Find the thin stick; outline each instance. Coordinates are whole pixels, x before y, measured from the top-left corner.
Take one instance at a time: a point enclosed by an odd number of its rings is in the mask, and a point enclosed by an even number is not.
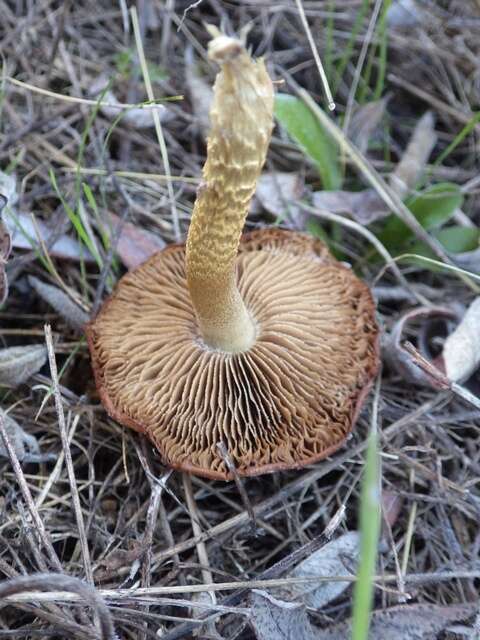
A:
[[[136,7],[132,6],[130,11],[136,46],[147,94],[151,102],[155,99],[153,90],[150,79],[142,42]],[[166,175],[170,177],[171,173],[167,149],[164,137],[159,115],[157,111],[153,111],[153,119]],[[167,182],[167,186],[171,207],[172,219],[176,241],[180,242],[181,236],[179,221],[174,192],[170,178]]]
[[[197,505],[195,501],[191,479],[190,475],[183,472],[182,477],[188,509],[190,515],[193,533],[196,538],[200,536],[202,532],[199,521]],[[198,558],[202,568],[201,571],[203,581],[207,583],[213,583],[213,576],[209,566],[209,562],[208,555],[205,543],[203,541],[199,540],[196,545]],[[214,592],[208,592],[211,599],[212,604],[216,605],[216,596]]]
[[[349,91],[345,113],[343,128],[345,135],[347,135],[350,123],[353,107],[362,70],[375,28],[380,10],[384,0],[376,0],[376,1],[364,40],[362,46],[356,67],[352,83]]]
[[[65,419],[63,404],[58,381],[58,374],[51,330],[50,325],[45,325],[44,329],[53,389],[53,392],[61,439],[72,498],[73,506],[79,535],[86,580],[93,585],[93,574],[82,512],[73,463]]]
[[[417,301],[426,306],[430,306],[430,302],[421,294],[410,286],[408,282],[401,272],[395,261],[388,251],[375,235],[365,227],[354,221],[322,209],[312,207],[301,202],[294,203],[304,210],[312,214],[339,224],[347,228],[349,228],[364,236],[375,248],[379,254],[383,257],[386,263],[386,267],[390,268],[397,278],[401,285],[407,289]]]
[[[257,523],[256,516],[246,491],[236,468],[228,452],[224,443],[221,442],[217,444],[217,448],[228,469],[232,475],[238,491],[241,497],[244,506],[250,518],[251,524],[254,530],[257,528]]]
[[[302,24],[304,28],[321,80],[328,108],[330,111],[334,111],[336,107],[322,62],[313,38],[305,13],[303,5],[301,0],[296,0],[296,2]]]
[[[134,104],[126,103],[117,103],[113,104],[106,102],[100,102],[96,100],[70,96],[56,93],[24,82],[8,76],[2,79],[10,83],[33,92],[48,96],[65,102],[88,105],[88,106],[113,108],[118,110],[136,108],[140,108],[148,110],[153,108],[153,113],[158,115],[158,110],[165,110],[164,106],[150,101],[149,103]]]
[[[439,242],[428,233],[420,224],[415,217],[398,196],[378,173],[373,166],[354,146],[346,137],[336,123],[323,112],[308,93],[295,82],[289,75],[288,81],[311,110],[321,124],[328,132],[344,152],[348,155],[355,166],[359,169],[370,184],[377,192],[389,209],[410,228],[417,237],[428,245],[439,259],[446,264],[455,266]],[[471,279],[460,272],[459,276],[466,285],[476,293],[480,290]]]

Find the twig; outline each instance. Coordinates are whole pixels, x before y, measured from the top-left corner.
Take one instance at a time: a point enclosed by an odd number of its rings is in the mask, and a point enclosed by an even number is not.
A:
[[[66,466],[70,487],[81,548],[86,579],[90,584],[94,585],[89,549],[77,485],[67,430],[62,399],[59,387],[58,374],[51,330],[50,325],[45,325],[45,335],[55,403],[62,446],[65,458]]]
[[[111,615],[106,605],[96,589],[86,584],[78,578],[57,574],[46,573],[27,576],[16,577],[0,583],[0,599],[11,597],[26,592],[37,591],[41,592],[59,590],[77,595],[80,599],[89,603],[96,613],[99,621],[102,640],[118,640],[115,632]]]
[[[250,518],[252,528],[255,531],[257,527],[257,520],[254,511],[247,493],[233,461],[229,455],[225,443],[221,442],[217,444],[217,448],[229,471],[232,475],[238,491],[242,499],[243,504]]]

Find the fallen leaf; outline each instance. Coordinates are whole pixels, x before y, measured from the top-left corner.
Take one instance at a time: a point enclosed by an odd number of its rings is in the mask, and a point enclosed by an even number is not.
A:
[[[449,379],[455,382],[461,382],[467,379],[480,365],[480,297],[475,299],[467,310],[463,318],[457,328],[446,338],[443,349],[442,358],[446,374]]]
[[[433,127],[434,121],[431,112],[427,112],[419,121],[401,160],[389,178],[390,185],[400,197],[404,198],[415,186],[423,173],[429,157],[436,140],[436,135]],[[368,189],[358,192],[338,191],[324,191],[314,192],[312,196],[313,205],[342,215],[346,215],[360,223],[365,225],[389,216],[390,212],[383,201],[374,189]],[[392,216],[393,221],[398,221],[396,217]],[[395,237],[399,235],[396,230]]]
[[[0,307],[4,303],[8,296],[8,278],[6,272],[6,264],[11,251],[11,236],[2,220],[0,218]],[[3,208],[8,200],[4,196],[0,195],[0,216]]]
[[[206,137],[210,127],[209,111],[213,98],[213,92],[209,83],[205,81],[199,70],[199,64],[194,58],[193,50],[190,45],[185,52],[185,79],[191,99],[192,108],[200,129],[204,137]]]
[[[308,619],[304,605],[298,603],[284,602],[263,591],[253,589],[251,597],[252,603],[250,621],[255,632],[257,640],[320,640],[320,632],[314,629]]]
[[[304,182],[301,176],[295,173],[275,172],[262,174],[258,180],[255,194],[255,198],[265,210],[277,217],[288,211],[292,219],[296,221],[302,215],[299,207],[295,205],[292,201],[298,200],[302,195],[304,188]]]
[[[18,200],[18,196],[16,190],[16,178],[14,174],[8,174],[0,170],[0,193],[7,199],[9,206],[15,205]]]
[[[354,113],[351,120],[349,128],[349,136],[352,141],[363,154],[366,153],[370,139],[384,117],[386,105],[389,99],[389,95],[381,99],[370,102],[360,106]]]
[[[36,218],[35,226],[29,213],[15,213],[15,215],[7,212],[5,218],[6,225],[11,234],[13,247],[19,249],[42,251],[37,239],[37,231],[43,242],[48,246],[51,239],[56,231],[51,229],[44,223]],[[57,238],[48,249],[49,255],[61,259],[78,260],[82,259],[87,263],[93,263],[94,259],[87,249],[78,242],[69,236],[65,234]]]
[[[477,605],[458,605],[448,606],[424,604],[413,604],[411,605],[402,605],[383,610],[373,612],[368,636],[368,640],[435,640],[440,632],[454,622],[467,619],[477,611]],[[351,622],[348,621],[321,631],[315,640],[344,640],[351,637]]]
[[[434,127],[435,123],[433,113],[428,110],[420,119],[417,123],[408,145],[400,161],[389,178],[390,185],[399,197],[403,198],[407,196],[411,189],[413,189],[424,172],[426,164],[435,145],[437,140],[437,136]]]
[[[394,0],[389,8],[387,12],[387,23],[389,27],[396,29],[404,29],[413,27],[420,23],[421,19],[421,15],[416,0]]]
[[[47,356],[47,351],[45,346],[41,345],[29,345],[31,346],[9,347],[11,348],[0,349],[0,385],[12,388],[24,383],[28,378],[38,372],[46,362]]]
[[[123,263],[129,270],[138,266],[155,253],[167,246],[163,239],[144,229],[139,228],[135,224],[128,222],[122,222],[117,215],[110,213],[110,217],[114,226],[122,224],[122,230],[116,248],[116,252]]]
[[[99,77],[92,85],[90,91],[91,95],[96,96],[101,95],[101,105],[99,109],[102,114],[110,120],[114,120],[121,116],[120,121],[134,129],[140,129],[151,128],[155,126],[155,122],[153,112],[156,111],[159,115],[160,121],[164,122],[174,116],[163,104],[152,105],[147,108],[139,107],[124,108],[113,92],[109,89],[102,93],[109,81],[103,77]]]
[[[6,432],[9,440],[12,445],[19,460],[22,461],[27,458],[32,462],[32,456],[40,457],[40,450],[37,439],[23,430],[21,426],[2,409],[0,407],[0,416],[3,420]],[[2,438],[0,436],[0,457],[9,457]]]
[[[30,276],[28,279],[29,284],[33,287],[39,296],[59,313],[70,326],[76,330],[81,330],[85,324],[89,321],[89,316],[86,312],[73,302],[69,296],[56,286],[50,285],[43,282],[37,278]]]
[[[345,575],[355,570],[358,558],[360,537],[357,531],[351,531],[330,542],[297,565],[287,576],[293,578],[299,578],[322,575],[323,577]],[[283,598],[300,600],[309,607],[319,609],[337,598],[345,590],[349,587],[350,583],[337,581],[323,582],[295,583],[287,585],[282,591]]]
[[[388,216],[389,212],[384,202],[379,196],[374,189],[367,189],[359,192],[337,191],[319,191],[312,194],[313,206],[325,209],[331,212],[348,216],[360,223],[366,225]]]

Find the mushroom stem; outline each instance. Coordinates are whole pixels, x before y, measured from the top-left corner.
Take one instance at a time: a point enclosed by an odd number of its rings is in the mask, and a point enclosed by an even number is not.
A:
[[[241,234],[255,188],[264,163],[273,126],[273,86],[261,59],[254,61],[247,52],[243,43],[212,30],[214,37],[209,46],[209,57],[222,65],[214,86],[214,96],[210,114],[211,128],[207,146],[207,158],[203,171],[203,180],[197,193],[186,245],[186,270],[188,287],[204,342],[210,347],[228,352],[241,352],[249,349],[255,341],[256,334],[255,327],[237,288],[236,261]]]

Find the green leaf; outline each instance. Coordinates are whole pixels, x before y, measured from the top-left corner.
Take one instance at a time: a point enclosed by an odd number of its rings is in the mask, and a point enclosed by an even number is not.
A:
[[[457,208],[461,207],[463,200],[463,195],[458,185],[451,183],[440,183],[426,189],[420,194],[406,201],[406,205],[414,215],[418,221],[427,231],[439,227],[449,220]],[[384,229],[377,237],[389,251],[397,249],[413,237],[413,233],[397,216],[391,215],[386,219]]]
[[[338,146],[321,126],[311,111],[303,101],[293,96],[285,94],[277,94],[275,101],[275,115],[280,123],[308,156],[313,160],[317,167],[325,190],[338,190],[343,182],[338,157]]]
[[[476,227],[451,226],[445,229],[435,231],[431,234],[439,241],[446,251],[452,254],[457,254],[472,251],[480,248],[480,229]],[[438,259],[429,246],[422,242],[416,242],[409,247],[409,252],[432,259]],[[424,261],[409,258],[407,263],[416,265],[434,272],[442,271],[441,269],[433,264],[429,264]]]

